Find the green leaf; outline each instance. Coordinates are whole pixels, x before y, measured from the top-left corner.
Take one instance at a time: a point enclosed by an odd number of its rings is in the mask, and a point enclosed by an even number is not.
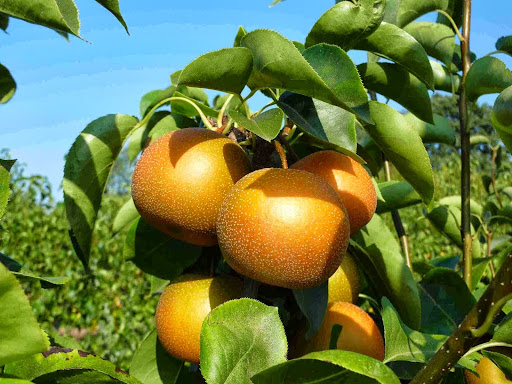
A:
[[[141,218],[133,223],[126,237],[124,249],[124,258],[133,262],[138,268],[147,273],[162,279],[171,280],[182,274],[184,269],[194,264],[201,253],[201,247],[176,240],[160,232],[148,224]]]
[[[438,202],[441,205],[445,205],[457,207],[460,211],[461,208],[462,200],[460,195],[449,195],[451,196],[446,196],[440,199]],[[483,216],[484,212],[483,206],[479,203],[471,199],[470,202],[470,211],[472,215]]]
[[[499,94],[494,104],[492,114],[492,120],[493,124],[497,130],[501,130],[507,133],[512,134],[512,87],[511,85]]]
[[[299,290],[293,290],[293,294],[298,305],[302,312],[308,320],[308,329],[306,335],[306,339],[311,338],[318,330],[322,324],[327,307],[328,301],[328,283],[327,281],[314,288]]]
[[[408,72],[405,68],[399,65],[390,63],[366,63],[358,65],[358,69],[364,84],[367,88],[399,103],[422,120],[433,124],[432,108],[428,91],[425,85],[413,75]]]
[[[414,205],[421,203],[422,199],[409,183],[402,181],[390,181],[388,182],[380,182],[378,185],[382,199],[378,199],[376,212],[379,214],[389,212]]]
[[[414,329],[419,329],[421,316],[420,299],[417,286],[414,280],[412,273],[406,264],[405,259],[401,253],[401,249],[396,239],[379,215],[374,215],[371,221],[361,230],[352,237],[351,243],[354,250],[353,254],[360,262],[378,294],[382,297],[387,296],[398,309],[405,322]]]
[[[189,103],[181,100],[171,100],[171,109],[173,114],[180,114],[190,118],[194,117],[199,115],[198,111]],[[173,96],[183,98],[193,102],[207,117],[217,118],[219,112],[215,110],[191,97],[176,91]]]
[[[7,30],[7,28],[9,24],[9,16],[4,14],[0,13],[0,29],[2,29],[5,33]]]
[[[95,0],[104,7],[115,16],[125,29],[128,34],[129,34],[128,28],[121,14],[119,6],[119,1],[117,0]]]
[[[512,36],[508,35],[510,36],[504,36],[499,38],[495,44],[496,50],[502,51],[512,55]]]
[[[355,116],[351,113],[343,109],[321,101],[305,96],[290,92],[285,92],[280,97],[277,104],[303,132],[307,135],[315,142],[321,143],[322,146],[329,147],[353,157],[360,158],[356,155],[357,145],[357,141],[355,123]]]
[[[160,102],[164,100],[173,96],[176,90],[176,86],[171,86],[163,90],[157,90],[151,91],[147,93],[141,98],[140,103],[139,109],[141,117],[145,117],[150,110]]]
[[[409,114],[403,115],[412,128],[414,128],[424,143],[440,143],[454,146],[456,141],[456,133],[455,131],[447,119],[437,114],[433,114],[434,124],[427,123],[419,119],[411,113],[407,113]]]
[[[108,115],[91,122],[75,141],[66,157],[63,182],[64,200],[68,221],[71,227],[72,234],[76,239],[75,248],[83,264],[87,267],[89,258],[93,231],[105,186],[113,164],[120,152],[126,139],[138,121],[135,117],[124,115]]]
[[[436,61],[430,61],[434,77],[434,88],[437,90],[442,90],[448,92],[456,92],[460,89],[461,78],[459,75],[450,73],[449,69]]]
[[[422,331],[428,333],[444,334],[448,336],[452,334],[472,308],[476,301],[463,280],[456,272],[451,269],[445,268],[435,268],[428,272],[421,282],[422,314]]]
[[[147,124],[137,129],[130,135],[129,139],[128,148],[127,153],[128,151],[128,158],[130,163],[133,163],[145,145],[148,139],[148,133]]]
[[[449,7],[449,0],[401,0],[399,6],[397,16],[397,25],[402,27],[406,25],[425,14],[438,10],[438,9],[445,10]]]
[[[252,119],[249,119],[239,112],[235,110],[228,111],[228,116],[234,120],[237,124],[254,133],[258,136],[270,142],[272,140],[279,134],[283,123],[283,112],[277,108],[270,109],[258,115]]]
[[[168,111],[157,111],[153,116],[148,123],[148,128],[149,130],[148,137],[153,141],[157,139],[167,133],[183,128],[192,127],[196,127],[197,123],[193,120],[182,115],[169,113]]]
[[[470,139],[470,146],[474,146],[482,144],[492,145],[489,137],[482,135],[472,135]]]
[[[114,219],[112,231],[113,230],[114,234],[119,232],[123,229],[132,224],[135,220],[139,218],[140,216],[135,206],[133,199],[129,198],[118,211]]]
[[[459,29],[462,25],[463,5],[463,0],[448,0],[448,6],[445,10],[452,18]],[[438,13],[436,22],[449,26],[453,25],[444,14]]]
[[[0,263],[1,263],[9,270],[13,272],[16,272],[22,269],[22,265],[15,260],[11,258],[0,252]]]
[[[177,86],[179,79],[180,73],[181,75],[182,70],[179,70],[174,72],[170,75],[171,84],[174,86]]]
[[[0,366],[4,365],[31,355],[40,352],[46,351],[50,345],[47,337],[41,329],[32,311],[30,304],[19,283],[12,273],[8,271],[4,265],[0,263],[0,308],[3,308],[0,312],[0,341]]]
[[[80,37],[79,33],[80,23],[78,17],[78,10],[73,0],[69,0],[49,1],[41,2],[37,0],[25,0],[23,1],[5,1],[0,3],[0,12],[16,18],[22,19],[31,23],[38,24],[50,28],[70,33],[76,36]]]
[[[433,89],[433,73],[426,53],[424,47],[411,35],[402,29],[392,24],[383,22],[376,31],[364,39],[360,40],[353,48],[368,51],[401,65],[425,84],[428,88]]]
[[[0,218],[3,216],[9,199],[10,187],[9,189],[10,183],[10,170],[16,161],[16,160],[0,160]]]
[[[402,322],[395,309],[387,298],[382,298],[382,304],[383,308],[381,312],[385,331],[385,358],[384,362],[387,363],[394,361],[403,361],[425,363],[431,358],[444,343],[448,337],[444,335],[433,335],[419,332],[411,329]]]
[[[247,32],[243,26],[240,26],[235,37],[234,43],[234,47],[240,47],[240,44],[242,39],[247,33]]]
[[[506,375],[506,377],[510,379],[512,376],[512,359],[508,356],[501,353],[484,350],[482,351],[483,355],[492,360],[493,363],[497,365],[500,370]],[[497,375],[493,377],[500,377]],[[504,382],[508,381],[510,380],[507,380]]]
[[[454,48],[454,51],[452,59],[452,64],[448,67],[453,71],[451,72],[455,73],[459,71],[462,71],[461,46],[457,43]],[[476,55],[474,52],[470,52],[470,60],[472,64],[476,59]]]
[[[289,383],[300,384],[318,384],[322,383],[353,384],[399,384],[400,380],[391,369],[381,362],[370,357],[353,352],[340,350],[329,350],[311,353],[300,358],[288,361],[272,367],[250,378],[254,384],[285,384]]]
[[[378,28],[384,16],[385,0],[359,0],[357,5],[348,1],[342,1],[331,8],[320,17],[309,33],[306,39],[306,48],[321,43],[328,43],[337,45],[346,50],[350,49],[359,40],[369,35]]]
[[[8,378],[0,377],[0,384],[34,384],[30,381],[29,381],[21,379]]]
[[[461,227],[461,213],[460,209],[452,205],[447,207],[445,206],[439,205],[426,215],[426,216],[435,228],[461,249],[463,246],[460,229]],[[481,247],[480,243],[477,239],[472,242],[473,257],[476,258],[480,257],[481,253]],[[472,233],[474,233],[474,229],[472,226]]]
[[[451,65],[455,44],[455,33],[452,27],[437,23],[423,21],[421,22],[415,22],[408,25],[403,29],[408,33],[422,45],[428,55],[442,62],[447,66]]]
[[[151,276],[151,294],[160,293],[162,293],[167,285],[169,284],[170,280],[165,279],[161,279],[155,276]]]
[[[138,380],[128,375],[116,367],[110,362],[102,359],[94,355],[76,350],[70,351],[66,349],[52,348],[49,353],[43,354],[39,353],[6,366],[4,372],[26,380],[31,380],[44,383],[54,383],[59,381],[51,377],[59,378],[68,374],[75,375],[80,375],[89,371],[98,372],[108,376],[116,382],[128,384],[142,384]],[[84,381],[72,381],[72,383],[84,383]],[[101,383],[105,382],[105,377]],[[98,377],[97,374],[92,377]]]
[[[512,85],[512,73],[501,60],[494,57],[486,56],[475,61],[471,66],[466,78],[466,86],[467,96],[470,101],[475,101],[482,95],[502,92],[506,88]]]
[[[215,308],[204,320],[201,335],[201,371],[208,384],[250,384],[253,375],[272,366],[286,361],[287,343],[285,332],[276,307],[270,307],[251,299],[240,299],[227,302]]]
[[[252,89],[274,88],[285,89],[317,99],[340,107],[358,115],[365,121],[370,121],[367,108],[367,102],[368,98],[360,79],[355,66],[346,53],[337,47],[324,44],[320,44],[307,49],[303,57],[293,43],[276,32],[268,30],[256,30],[246,35],[242,40],[241,44],[252,51],[254,59],[254,69],[248,84]]]
[[[246,85],[252,70],[253,62],[251,51],[243,47],[233,47],[207,53],[194,60],[183,69],[179,78],[178,84],[203,88],[213,89],[231,93],[240,94]]]
[[[139,380],[145,384],[158,384],[177,383],[177,379],[183,366],[183,362],[175,358],[169,354],[158,340],[156,329],[154,328],[144,340],[135,353],[130,366],[130,375]]]
[[[409,182],[420,195],[427,205],[431,203],[434,193],[434,182],[431,164],[427,153],[419,135],[409,124],[403,115],[387,105],[376,102],[370,102],[370,109],[372,118],[375,122],[375,125],[366,125],[365,129],[404,178],[405,180]]]
[[[20,279],[24,280],[35,281],[40,282],[42,288],[53,288],[68,283],[70,279],[69,277],[50,277],[40,276],[29,270],[24,268],[23,268],[18,271],[11,272]]]
[[[512,130],[510,126],[505,126],[500,123],[496,118],[493,110],[491,113],[491,120],[492,124],[499,136],[503,143],[510,153],[512,153],[512,132],[509,132]]]
[[[5,104],[13,97],[16,90],[16,83],[13,78],[9,70],[4,66],[0,64],[0,104]]]

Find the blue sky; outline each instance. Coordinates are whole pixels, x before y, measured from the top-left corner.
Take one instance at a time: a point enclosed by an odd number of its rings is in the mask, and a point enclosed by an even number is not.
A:
[[[130,37],[112,15],[92,0],[77,0],[82,26],[81,33],[91,44],[72,37],[69,43],[53,31],[12,19],[7,34],[0,33],[1,63],[10,69],[19,87],[13,99],[7,105],[1,105],[0,148],[9,148],[12,156],[27,164],[27,173],[48,175],[58,198],[62,193],[56,190],[62,179],[64,163],[63,157],[81,130],[93,119],[109,113],[123,113],[137,115],[140,97],[149,90],[168,87],[170,74],[205,52],[231,46],[238,27],[242,24],[246,29],[267,28],[276,30],[292,40],[304,41],[308,31],[324,11],[334,4],[334,0],[287,0],[269,9],[270,0],[238,1],[220,0],[213,2],[203,0],[189,1],[153,1],[120,0],[121,10],[130,29]],[[512,1],[505,0],[482,1],[476,0],[473,7],[471,48],[479,57],[494,49],[494,44],[498,37],[512,34]],[[356,52],[350,54],[357,64],[364,58]],[[512,59],[500,54],[500,57],[511,69]],[[480,99],[491,104],[496,96],[486,96]]]

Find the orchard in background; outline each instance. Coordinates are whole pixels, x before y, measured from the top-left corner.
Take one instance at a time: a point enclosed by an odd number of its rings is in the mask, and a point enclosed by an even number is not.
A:
[[[508,169],[512,144],[512,74],[495,54],[512,54],[512,36],[497,40],[496,51],[477,59],[469,50],[471,0],[361,1],[339,1],[316,21],[304,42],[291,41],[273,30],[238,31],[232,47],[204,54],[170,77],[171,86],[145,94],[140,101],[140,118],[120,114],[101,117],[89,124],[70,148],[64,172],[64,200],[73,248],[89,274],[94,231],[109,175],[125,144],[131,161],[137,161],[132,180],[132,195],[114,219],[116,231],[126,235],[123,257],[151,277],[152,292],[162,295],[155,311],[155,327],[135,353],[128,374],[64,339],[49,339],[38,324],[17,279],[35,279],[45,288],[67,283],[60,278],[40,277],[3,254],[0,267],[1,311],[0,382],[236,383],[464,383],[505,381],[512,379],[510,303],[512,296],[512,190],[498,178],[511,179],[499,169]],[[399,211],[419,204],[437,242],[446,239],[460,248],[461,257],[426,256],[413,258],[415,243],[410,242]],[[440,196],[436,189],[431,159],[449,153],[461,159],[459,194]],[[471,114],[480,95],[498,93],[486,134],[471,134]],[[489,195],[470,197],[472,146],[489,159],[491,174],[481,176]],[[429,90],[450,91],[458,105],[459,128],[443,116],[433,114]],[[1,215],[8,201],[10,160],[1,163]],[[268,104],[256,112],[250,109],[250,100],[258,91],[268,97]],[[1,12],[16,17],[30,9],[30,2],[18,1],[28,8],[2,6]],[[347,53],[351,50],[367,51],[368,62],[356,66]],[[73,16],[58,6],[46,15],[62,15],[68,26]],[[414,21],[429,12],[438,12],[437,22]],[[101,2],[121,19],[117,1]],[[203,87],[223,92],[210,103]],[[392,99],[408,111],[404,114],[386,104]],[[48,22],[42,24],[70,33],[79,33]]]

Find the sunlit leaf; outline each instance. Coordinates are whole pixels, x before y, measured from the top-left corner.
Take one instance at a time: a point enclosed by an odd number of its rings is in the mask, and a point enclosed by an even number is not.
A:
[[[8,202],[10,190],[10,170],[16,161],[17,160],[0,160],[0,219],[3,215]]]
[[[455,45],[455,33],[451,27],[436,23],[423,21],[409,24],[403,29],[407,32],[423,46],[427,54],[448,66],[451,64]]]
[[[436,61],[430,61],[434,77],[434,88],[437,90],[442,90],[448,92],[457,92],[459,89],[461,81],[461,77],[459,75],[450,73],[449,69]]]
[[[13,97],[16,90],[16,83],[13,78],[8,69],[4,66],[0,64],[0,104],[5,104]]]
[[[500,59],[490,56],[486,56],[475,61],[471,66],[466,78],[466,84],[467,96],[470,101],[475,101],[482,95],[502,92],[506,88],[512,85],[512,73]]]
[[[114,233],[117,233],[131,224],[140,216],[135,206],[133,199],[129,198],[118,211],[114,219],[113,225],[112,229]]]
[[[439,9],[444,10],[448,9],[449,4],[449,0],[401,0],[399,6],[397,14],[397,25],[401,27],[405,26],[414,20],[428,13]]]
[[[382,182],[378,184],[379,191],[382,198],[377,200],[377,207],[376,212],[380,214],[381,213],[389,212],[410,206],[421,203],[422,199],[419,195],[409,183],[401,181],[390,181],[388,182]]]
[[[419,119],[411,113],[409,113],[403,116],[409,122],[410,126],[416,130],[424,143],[441,143],[449,145],[455,145],[456,139],[456,133],[452,126],[449,124],[448,120],[441,116],[436,114],[433,115],[435,124],[429,124]]]
[[[235,110],[228,111],[228,116],[241,126],[268,141],[273,140],[279,133],[283,123],[283,118],[284,116],[281,110],[275,108],[266,111],[258,115],[253,119],[249,119],[241,113]]]
[[[119,0],[96,0],[96,1],[112,13],[123,26],[125,29],[127,33],[129,33],[128,28],[121,14],[119,6]]]

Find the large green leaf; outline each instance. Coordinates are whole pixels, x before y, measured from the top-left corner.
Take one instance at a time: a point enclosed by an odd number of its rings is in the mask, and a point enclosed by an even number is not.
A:
[[[365,50],[383,57],[403,66],[425,84],[429,89],[434,89],[432,69],[429,62],[427,54],[421,44],[416,41],[414,37],[402,29],[392,24],[383,22],[376,31],[364,39],[360,40],[354,47],[356,49]]]
[[[276,32],[268,30],[256,30],[246,35],[242,40],[241,44],[252,51],[254,59],[254,69],[248,84],[254,89],[271,88],[285,89],[321,100],[356,113],[365,121],[370,121],[367,104],[368,98],[355,66],[346,53],[338,47],[322,44],[314,46],[304,51],[304,57],[293,43]]]
[[[377,102],[370,102],[370,109],[372,118],[375,122],[375,125],[366,125],[365,129],[404,178],[407,181],[412,185],[422,198],[427,205],[431,203],[434,193],[434,182],[432,170],[429,157],[421,139],[417,132],[413,129],[404,117],[393,108]]]
[[[298,305],[302,312],[307,318],[309,326],[306,334],[306,338],[311,338],[320,327],[323,321],[328,302],[328,282],[326,281],[318,286],[309,289],[297,290],[293,290],[293,294]]]
[[[203,88],[213,89],[226,92],[240,94],[246,85],[252,70],[253,58],[250,50],[243,47],[233,47],[207,53],[194,60],[183,69],[178,80],[178,84]]]
[[[75,241],[75,249],[84,266],[88,265],[93,231],[105,186],[113,164],[121,150],[126,139],[138,121],[135,117],[124,115],[108,115],[91,122],[75,141],[66,157],[63,185],[65,206],[72,237]]]
[[[47,337],[41,329],[33,313],[28,300],[19,283],[12,273],[8,271],[4,265],[0,263],[0,307],[2,310],[0,312],[0,366],[4,365],[31,355],[40,352],[46,351],[50,345]]]
[[[38,383],[47,384],[59,382],[58,378],[66,377],[69,375],[77,377],[70,383],[80,383],[95,382],[104,383],[109,378],[102,375],[108,375],[114,384],[117,382],[128,384],[142,384],[141,382],[120,370],[110,362],[102,359],[94,355],[79,351],[59,348],[51,348],[49,353],[43,354],[39,353],[6,366],[4,373],[23,379],[35,381]],[[88,381],[80,377],[83,373],[90,380]],[[87,376],[93,372],[93,376]],[[103,379],[96,381],[99,377]],[[104,374],[99,375],[95,373]]]
[[[343,109],[321,101],[305,96],[290,92],[284,92],[278,100],[278,105],[299,128],[315,142],[321,143],[324,147],[330,147],[346,154],[352,157],[356,157],[357,141],[355,123],[355,116],[351,113]]]
[[[456,138],[456,132],[450,124],[447,119],[437,114],[433,115],[435,124],[429,124],[419,119],[411,113],[409,113],[404,116],[412,128],[414,128],[421,138],[424,143],[440,143],[455,146]]]
[[[405,68],[399,65],[390,63],[364,63],[357,66],[364,84],[367,88],[399,103],[413,113],[419,118],[429,123],[433,123],[432,109],[429,96],[428,91],[425,85],[413,75],[408,72]]]
[[[496,42],[495,46],[497,50],[505,52],[509,54],[510,55],[512,55],[512,35],[508,36],[503,36],[499,38]]]
[[[156,329],[149,333],[135,353],[130,366],[130,375],[139,380],[145,384],[160,384],[177,383],[177,379],[183,366],[183,362],[175,358],[169,354],[158,340]]]
[[[192,106],[189,102],[180,100],[185,99],[193,103],[208,117],[217,118],[219,111],[213,109],[201,102],[180,92],[176,91],[172,97],[178,97],[182,99],[173,99],[170,103],[173,114],[180,114],[190,118],[200,115],[196,108]]]
[[[454,21],[459,30],[462,24],[462,20],[464,0],[448,0],[448,6],[445,10],[451,17]],[[452,25],[450,20],[443,14],[439,13],[436,22],[450,26]]]
[[[420,328],[421,310],[419,293],[411,271],[407,266],[405,259],[401,253],[401,249],[396,239],[379,215],[375,215],[369,223],[352,237],[351,244],[355,252],[352,252],[363,265],[364,269],[375,289],[381,297],[388,297],[398,309],[401,316],[408,325],[416,330]]]
[[[140,217],[140,215],[137,210],[134,203],[133,199],[129,198],[118,211],[114,219],[112,231],[115,233],[117,233],[131,224]]]
[[[475,61],[471,66],[466,78],[466,86],[467,96],[470,101],[475,101],[482,95],[502,92],[506,88],[512,85],[512,73],[500,59],[490,56],[486,56]]]
[[[291,360],[274,366],[250,378],[254,384],[286,384],[290,383],[299,384],[357,384],[399,384],[400,380],[391,369],[381,362],[370,357],[353,352],[340,350],[327,350],[329,351],[314,352],[297,359]]]
[[[447,206],[439,205],[426,215],[427,217],[437,230],[438,230],[462,250],[463,245],[460,228],[461,228],[461,212],[459,208],[453,205]],[[472,244],[473,257],[476,258],[480,257],[481,253],[481,246],[479,241],[475,239]],[[472,226],[472,232],[474,232],[474,228]]]
[[[258,115],[253,119],[249,119],[243,114],[235,110],[228,111],[228,116],[241,126],[267,141],[273,140],[279,133],[282,127],[284,115],[280,109],[275,108],[266,111]]]
[[[9,70],[4,66],[0,64],[0,104],[5,104],[13,97],[16,90],[16,83],[13,78]]]
[[[0,219],[3,215],[8,202],[10,190],[10,170],[16,161],[17,160],[0,160]]]
[[[121,14],[119,6],[119,0],[96,0],[96,1],[112,13],[123,26],[125,29],[127,33],[129,33],[128,28]]]
[[[201,371],[208,384],[250,384],[252,376],[272,366],[286,361],[287,343],[285,332],[276,307],[270,307],[251,299],[240,299],[227,302],[215,308],[204,320],[201,335]]]
[[[452,60],[455,44],[455,34],[452,27],[437,23],[423,21],[409,24],[403,29],[407,32],[423,46],[428,55],[440,61],[446,65],[449,66]]]
[[[461,78],[459,75],[451,73],[448,68],[439,63],[435,61],[430,61],[434,77],[434,88],[437,90],[442,90],[448,92],[456,92],[460,89]]]
[[[456,272],[451,269],[445,268],[434,268],[426,274],[421,283],[422,313],[422,331],[426,333],[444,334],[448,336],[452,334],[472,308],[476,301],[463,280]]]
[[[350,49],[356,42],[372,33],[380,24],[384,16],[385,0],[359,0],[357,5],[348,1],[342,1],[331,8],[320,17],[309,33],[306,39],[306,48],[321,43],[328,43],[337,45],[346,50]]]
[[[164,100],[173,96],[176,90],[176,86],[171,86],[163,90],[157,90],[151,91],[147,93],[141,98],[140,103],[139,109],[141,117],[145,117],[148,112],[160,102]]]
[[[17,18],[36,24],[42,25],[47,27],[79,36],[80,23],[78,17],[78,10],[73,0],[46,1],[30,0],[18,1],[12,0],[0,2],[0,12],[8,15]]]
[[[445,10],[449,7],[449,0],[401,0],[400,3],[397,14],[397,25],[402,27],[408,24],[414,20],[425,14],[438,10],[438,9]]]
[[[438,200],[439,205],[445,205],[457,207],[460,211],[461,208],[462,200],[460,195],[449,195],[451,196],[446,196]],[[483,216],[484,212],[484,207],[473,199],[471,199],[470,204],[470,211],[472,215]]]
[[[184,269],[195,263],[201,253],[201,247],[187,243],[174,239],[152,227],[141,218],[132,224],[126,237],[124,249],[124,258],[133,262],[138,268],[147,273],[162,279],[171,280],[180,275]]]
[[[402,181],[398,181],[380,182],[378,185],[382,199],[378,199],[376,212],[379,214],[389,212],[421,203],[422,199],[419,195],[409,183]]]

